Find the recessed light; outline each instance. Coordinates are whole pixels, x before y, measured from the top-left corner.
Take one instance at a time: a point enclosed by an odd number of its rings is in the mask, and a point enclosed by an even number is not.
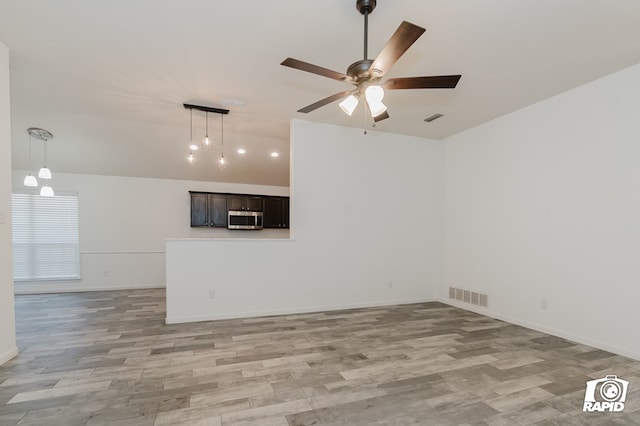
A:
[[[240,154],[245,154],[246,152],[247,151],[243,148],[239,148],[238,150],[237,148],[237,153]]]
[[[275,158],[279,157],[279,153],[277,152],[271,152],[270,156],[273,158]]]
[[[198,146],[194,144],[192,144],[189,146],[190,150],[195,151],[199,150],[198,149]]]

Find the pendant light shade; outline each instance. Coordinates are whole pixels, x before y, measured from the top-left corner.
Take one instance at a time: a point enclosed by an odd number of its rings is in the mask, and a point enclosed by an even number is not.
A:
[[[203,140],[202,145],[205,148],[209,148],[211,147],[211,143],[209,138],[208,135],[208,111],[205,111],[206,128],[205,132],[205,136]]]
[[[30,173],[25,177],[24,181],[24,185],[28,187],[37,187],[38,185],[37,178]]]
[[[228,163],[224,157],[223,153],[218,161],[218,168],[222,170],[226,168],[228,165]]]
[[[52,187],[49,186],[45,184],[46,185],[43,185],[40,191],[40,195],[42,196],[46,196],[51,197],[55,195]]]
[[[39,170],[38,177],[42,179],[48,179],[46,180],[52,179],[52,174],[50,170],[50,169],[45,166],[46,167],[43,167]]]

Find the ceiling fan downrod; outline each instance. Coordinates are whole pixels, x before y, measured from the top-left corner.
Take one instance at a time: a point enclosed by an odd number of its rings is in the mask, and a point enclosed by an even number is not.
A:
[[[376,5],[376,0],[356,0],[356,7],[359,12],[364,15],[364,52],[363,59],[365,62],[368,58],[368,15],[375,9]]]

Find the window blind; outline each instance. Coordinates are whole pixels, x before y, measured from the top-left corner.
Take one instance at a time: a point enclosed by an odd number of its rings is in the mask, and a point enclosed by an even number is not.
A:
[[[78,204],[77,195],[58,195],[51,197],[44,197],[39,195],[19,193],[12,194],[13,253],[14,281],[37,280],[78,279],[80,275],[80,270],[78,224]]]

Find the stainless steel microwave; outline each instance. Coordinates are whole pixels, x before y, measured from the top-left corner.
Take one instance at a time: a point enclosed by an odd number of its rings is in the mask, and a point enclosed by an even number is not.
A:
[[[228,210],[228,229],[256,230],[263,229],[263,212],[253,211],[246,211]]]

